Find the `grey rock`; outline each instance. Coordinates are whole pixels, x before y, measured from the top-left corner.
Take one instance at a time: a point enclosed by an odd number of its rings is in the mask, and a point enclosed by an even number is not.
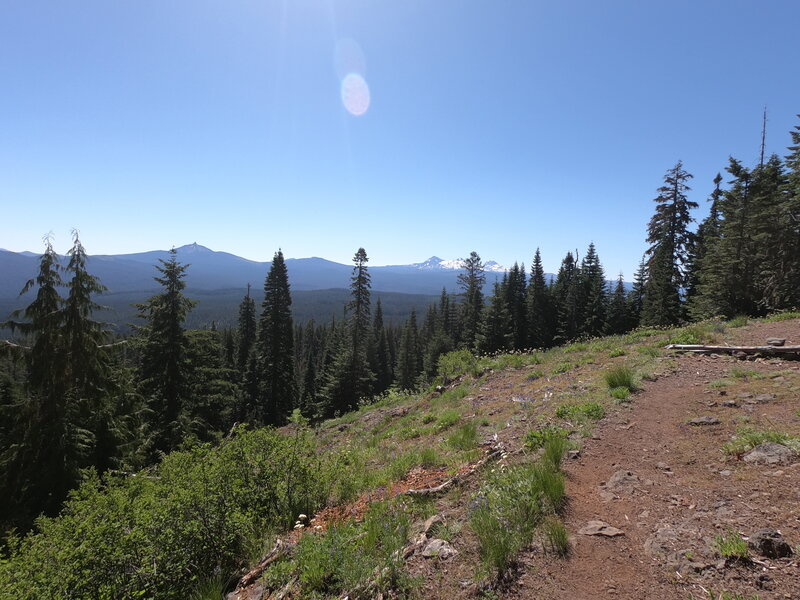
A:
[[[422,556],[428,558],[436,558],[445,559],[454,556],[459,553],[449,543],[441,539],[432,539],[426,546],[422,552]]]
[[[766,442],[755,447],[743,456],[744,461],[751,464],[767,465],[788,464],[792,462],[796,455],[793,450],[784,445],[773,442]]]
[[[758,552],[763,556],[774,559],[791,556],[793,553],[791,546],[784,540],[779,532],[767,529],[763,529],[758,531],[751,536],[748,542],[749,546]]]
[[[643,480],[633,472],[625,470],[619,470],[612,475],[605,484],[606,490],[619,494],[630,494],[643,485],[650,485],[653,483],[648,480]]]
[[[432,529],[436,526],[444,523],[444,519],[441,515],[437,514],[430,517],[424,522],[422,530],[425,535],[428,536],[430,535]]]
[[[775,347],[779,347],[784,346],[786,342],[786,338],[768,338],[767,341],[767,345]]]
[[[586,526],[578,530],[578,534],[589,536],[597,536],[614,537],[624,535],[623,531],[602,521],[593,520],[588,522]]]
[[[659,462],[655,465],[657,469],[665,471],[671,471],[671,467],[666,463],[662,462]]]
[[[755,401],[758,403],[767,403],[775,399],[775,395],[773,394],[760,394],[755,397]]]
[[[733,472],[730,470],[726,469],[724,470],[720,470],[719,473],[722,476],[726,477],[732,475]]]
[[[722,406],[725,407],[730,408],[734,408],[738,407],[738,405],[736,401],[732,400],[726,400],[722,402]]]
[[[567,458],[570,459],[576,459],[580,458],[581,454],[580,450],[571,450],[567,451]]]
[[[717,425],[722,422],[717,418],[712,416],[701,416],[703,417],[692,418],[688,423],[689,425],[694,426],[706,426]]]

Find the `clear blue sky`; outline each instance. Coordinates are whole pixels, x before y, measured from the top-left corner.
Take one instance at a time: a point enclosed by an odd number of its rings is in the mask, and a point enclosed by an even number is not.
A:
[[[286,0],[282,1],[109,0],[54,1],[4,0],[0,6],[0,248],[39,251],[41,235],[53,230],[59,252],[69,247],[69,229],[77,227],[90,254],[135,252],[194,242],[263,261],[280,246],[288,257],[320,256],[345,263],[363,245],[375,265],[420,261],[433,254],[452,259],[476,250],[486,259],[529,262],[536,247],[541,246],[547,270],[554,271],[566,251],[594,241],[610,277],[622,269],[628,279],[644,248],[644,232],[663,173],[680,158],[694,177],[692,199],[703,202],[730,154],[752,165],[758,158],[762,108],[769,106],[768,151],[784,155],[790,128],[799,123],[800,1],[661,1]],[[366,113],[349,114],[342,101],[342,78],[352,70],[370,89]],[[361,112],[367,106],[359,80],[347,90]]]

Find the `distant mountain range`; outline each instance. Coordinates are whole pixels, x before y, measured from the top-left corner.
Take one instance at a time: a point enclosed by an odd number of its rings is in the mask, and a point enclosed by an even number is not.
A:
[[[263,298],[262,287],[271,263],[250,260],[225,252],[215,251],[195,243],[176,248],[178,261],[190,265],[186,272],[187,296],[200,301],[188,320],[191,326],[201,326],[213,321],[228,325],[235,323],[238,305],[250,283],[257,303]],[[369,266],[373,292],[382,299],[384,314],[388,321],[401,322],[415,308],[421,312],[437,298],[443,288],[450,292],[456,292],[461,260],[444,260],[434,256],[423,262],[407,265]],[[136,319],[133,303],[141,302],[160,289],[154,278],[159,259],[168,259],[169,251],[159,250],[132,254],[89,256],[88,268],[109,290],[99,301],[112,309],[103,318],[124,328]],[[293,297],[295,318],[301,322],[311,318],[325,320],[342,315],[342,307],[346,301],[353,266],[314,257],[286,260]],[[0,249],[0,321],[10,312],[29,303],[32,292],[21,298],[19,293],[26,281],[34,277],[38,269],[39,255],[29,252],[13,252]],[[488,287],[507,270],[493,261],[486,262]]]
[[[188,288],[199,290],[246,289],[248,282],[256,289],[261,288],[271,263],[249,260],[226,252],[214,251],[195,243],[176,248],[179,262],[189,263],[186,280]],[[437,257],[432,257],[424,262],[407,265],[381,266],[369,266],[373,290],[417,294],[439,294],[443,287],[452,292],[457,288],[457,278],[460,268],[460,260],[443,260]],[[153,279],[158,261],[169,257],[169,251],[159,250],[132,254],[89,256],[88,268],[113,293],[156,290],[159,286]],[[292,291],[348,288],[353,265],[341,264],[317,257],[286,260]],[[16,297],[25,282],[36,275],[39,255],[28,252],[17,253],[0,249],[0,298]],[[486,265],[488,286],[494,282],[492,275],[502,276],[506,269],[490,260]]]

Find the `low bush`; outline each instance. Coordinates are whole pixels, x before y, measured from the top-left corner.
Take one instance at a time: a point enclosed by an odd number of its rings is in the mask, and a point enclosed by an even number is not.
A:
[[[782,444],[790,448],[796,452],[800,452],[800,437],[794,436],[784,433],[772,430],[757,430],[749,426],[739,427],[736,434],[731,441],[723,445],[723,450],[728,454],[738,455],[748,451],[761,444],[771,442]]]
[[[617,400],[623,401],[629,399],[631,392],[629,388],[625,387],[618,387],[610,389],[610,395]]]
[[[747,543],[738,532],[731,530],[728,534],[715,536],[715,546],[720,554],[726,558],[745,560],[749,558],[749,552]]]
[[[470,525],[478,539],[480,557],[485,574],[500,579],[514,563],[519,553],[532,542],[534,532],[547,516],[552,515],[563,506],[565,497],[563,474],[553,466],[554,461],[560,464],[563,451],[564,438],[552,438],[545,446],[545,454],[551,454],[551,458],[538,463],[515,466],[507,470],[492,473],[470,506]],[[554,456],[560,450],[561,456]]]
[[[435,427],[439,431],[443,431],[455,425],[461,419],[461,414],[455,410],[446,410],[439,415]]]
[[[554,516],[550,516],[543,522],[542,529],[550,551],[559,556],[563,557],[569,555],[569,549],[568,532],[562,521]]]
[[[523,442],[526,448],[530,450],[537,450],[545,446],[548,441],[553,438],[561,438],[566,439],[569,432],[564,428],[552,425],[545,425],[544,427],[527,432],[524,438]]]
[[[632,392],[636,391],[637,387],[635,380],[635,373],[631,368],[623,365],[615,367],[605,373],[604,378],[605,382],[609,389],[621,388],[625,388]]]
[[[582,420],[588,420],[595,421],[601,419],[605,416],[605,409],[601,404],[595,401],[591,401],[577,404],[564,404],[558,407],[556,411],[556,416],[563,419]]]
[[[470,375],[474,377],[478,376],[478,360],[474,354],[467,350],[458,350],[444,354],[439,357],[438,368],[438,373],[445,383],[447,383],[462,375]]]

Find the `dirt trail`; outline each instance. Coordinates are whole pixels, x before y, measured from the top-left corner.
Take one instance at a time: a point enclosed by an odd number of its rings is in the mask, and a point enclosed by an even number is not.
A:
[[[794,548],[800,541],[800,462],[787,467],[753,466],[724,455],[722,447],[743,423],[800,433],[799,363],[776,361],[742,362],[725,357],[681,356],[674,373],[646,385],[627,412],[609,418],[584,445],[581,458],[567,466],[569,506],[565,524],[573,535],[590,520],[601,520],[623,530],[625,535],[612,538],[578,535],[572,536],[572,556],[564,561],[528,555],[524,574],[508,597],[584,600],[609,597],[622,599],[707,597],[702,588],[771,598],[800,598],[800,568],[793,559],[761,560],[761,564],[725,566],[714,551],[714,537],[735,530],[747,536],[762,528],[778,529]],[[759,342],[772,335],[800,340],[800,323],[755,324],[732,333],[734,343]],[[712,388],[708,383],[728,376],[732,367],[766,374],[786,370],[785,376],[744,381],[728,388]],[[720,425],[690,426],[688,420],[702,416],[718,417]],[[775,398],[761,404],[740,395],[771,393]],[[619,471],[631,473],[618,485],[604,485]],[[737,407],[723,406],[724,400],[735,400]]]

